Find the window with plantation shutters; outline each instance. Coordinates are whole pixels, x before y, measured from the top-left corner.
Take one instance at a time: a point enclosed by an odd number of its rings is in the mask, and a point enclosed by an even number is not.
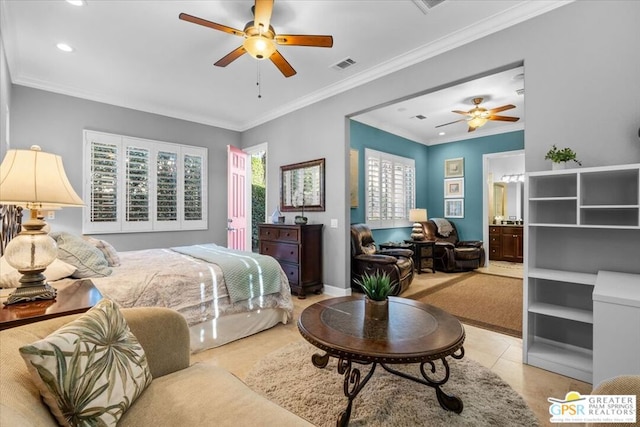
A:
[[[175,230],[207,229],[207,188],[206,184],[207,148],[175,144],[84,130],[84,175],[83,195],[89,206],[83,219],[83,234]]]
[[[383,228],[406,227],[411,225],[408,219],[410,209],[415,208],[415,161],[411,159],[365,148],[366,200],[365,214],[367,224],[372,228]]]

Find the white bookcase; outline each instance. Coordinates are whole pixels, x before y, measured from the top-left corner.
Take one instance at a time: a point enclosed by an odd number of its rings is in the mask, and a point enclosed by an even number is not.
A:
[[[640,164],[527,173],[525,220],[525,265],[523,329],[523,359],[525,363],[591,383],[593,377],[594,323],[592,295],[599,270],[605,270],[640,274],[640,256],[637,251],[640,246]]]

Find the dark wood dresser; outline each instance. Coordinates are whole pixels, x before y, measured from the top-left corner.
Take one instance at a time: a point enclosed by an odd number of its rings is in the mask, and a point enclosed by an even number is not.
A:
[[[309,224],[305,225],[289,224],[266,224],[259,224],[259,253],[273,257],[279,262],[287,276],[293,293],[297,294],[302,300],[310,292],[320,293],[323,287],[322,272],[323,265],[322,252],[322,234],[323,224]]]
[[[523,226],[511,225],[489,225],[489,259],[522,263],[523,261]]]

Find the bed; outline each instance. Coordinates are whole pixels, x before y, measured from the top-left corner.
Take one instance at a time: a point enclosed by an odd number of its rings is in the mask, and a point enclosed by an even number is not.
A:
[[[186,318],[191,334],[191,351],[195,352],[219,346],[270,328],[280,323],[286,324],[292,317],[293,303],[288,280],[283,270],[273,258],[262,255],[231,250],[212,244],[171,248],[118,252],[104,240],[74,236],[67,233],[51,233],[58,245],[58,260],[44,273],[53,287],[64,287],[83,277],[88,277],[105,297],[113,300],[123,307],[158,306],[174,309]],[[9,216],[20,216],[15,212],[2,207],[3,225],[3,248],[18,228]],[[71,265],[74,272],[72,277],[67,277],[60,265]],[[92,255],[100,264],[100,269],[89,260]]]

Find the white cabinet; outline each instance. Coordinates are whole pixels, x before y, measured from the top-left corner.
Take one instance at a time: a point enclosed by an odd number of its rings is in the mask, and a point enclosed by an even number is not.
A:
[[[599,271],[593,295],[594,323],[593,384],[598,384],[604,380],[621,375],[640,375],[640,309],[640,275],[605,271]]]
[[[592,382],[594,350],[594,320],[592,295],[599,270],[607,270],[640,274],[640,256],[637,249],[640,245],[640,164],[618,166],[570,169],[566,170],[528,173],[526,190],[525,279],[523,325],[523,358],[525,363],[588,382]]]

